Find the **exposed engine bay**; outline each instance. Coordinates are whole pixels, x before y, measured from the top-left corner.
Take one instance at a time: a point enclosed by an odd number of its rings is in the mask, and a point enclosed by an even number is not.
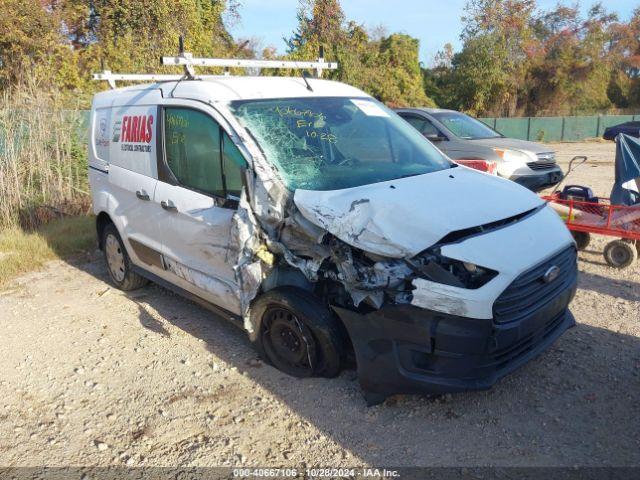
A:
[[[444,257],[438,244],[411,258],[393,258],[366,251],[348,244],[326,230],[313,224],[302,215],[293,202],[289,204],[282,226],[273,230],[274,234],[270,237],[250,209],[244,196],[237,217],[244,247],[239,267],[242,277],[240,285],[251,285],[253,290],[243,289],[242,296],[243,314],[247,311],[250,303],[260,290],[267,290],[283,284],[291,284],[314,291],[329,304],[364,312],[379,308],[384,304],[411,304],[415,287],[413,281],[418,278],[458,288],[473,289],[481,287],[497,275],[496,271],[467,262]]]

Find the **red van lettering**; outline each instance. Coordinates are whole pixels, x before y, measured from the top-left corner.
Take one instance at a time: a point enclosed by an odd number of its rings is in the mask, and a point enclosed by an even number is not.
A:
[[[127,141],[127,137],[126,132],[127,134],[128,117],[124,116],[122,120],[121,131],[121,142],[123,142]]]
[[[147,129],[146,142],[149,143],[151,142],[153,134],[152,130],[153,120],[153,115],[150,115],[147,119]]]
[[[146,116],[140,116],[140,119],[138,127],[138,141],[141,142],[147,142],[146,135]]]
[[[133,116],[127,115],[122,117],[120,141],[123,142],[129,142],[140,143],[138,142],[151,143],[153,136],[153,115],[143,115]]]
[[[132,135],[131,141],[135,142],[139,142],[138,135],[138,130],[139,118],[138,116],[134,116],[132,120],[132,126],[131,137]]]

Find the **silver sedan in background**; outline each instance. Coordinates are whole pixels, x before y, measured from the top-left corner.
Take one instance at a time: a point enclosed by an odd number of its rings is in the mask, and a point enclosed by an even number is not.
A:
[[[516,182],[534,191],[538,191],[559,182],[563,175],[561,168],[556,163],[555,152],[547,146],[538,143],[506,137],[478,120],[460,112],[450,110],[430,108],[403,108],[395,111],[406,120],[452,160],[482,160],[496,162],[498,175]]]

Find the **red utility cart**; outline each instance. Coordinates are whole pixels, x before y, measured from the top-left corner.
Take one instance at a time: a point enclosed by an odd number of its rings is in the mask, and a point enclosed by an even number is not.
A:
[[[616,268],[626,268],[636,261],[640,247],[640,205],[631,206],[613,205],[605,198],[598,198],[596,202],[581,201],[569,198],[561,198],[560,192],[556,192],[552,195],[541,197],[549,202],[565,221],[567,226],[572,233],[579,249],[584,249],[588,246],[590,239],[590,234],[598,234],[617,238],[606,245],[604,252],[604,257],[607,263]]]

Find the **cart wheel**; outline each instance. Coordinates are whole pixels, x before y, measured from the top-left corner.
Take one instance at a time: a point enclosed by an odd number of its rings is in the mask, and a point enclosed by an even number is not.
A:
[[[627,242],[620,240],[614,240],[607,244],[604,250],[604,257],[606,262],[612,267],[621,269],[632,265],[636,260],[638,256],[638,252],[632,243]]]
[[[577,250],[585,250],[588,246],[590,242],[591,238],[589,232],[572,231],[571,233],[577,245]]]

